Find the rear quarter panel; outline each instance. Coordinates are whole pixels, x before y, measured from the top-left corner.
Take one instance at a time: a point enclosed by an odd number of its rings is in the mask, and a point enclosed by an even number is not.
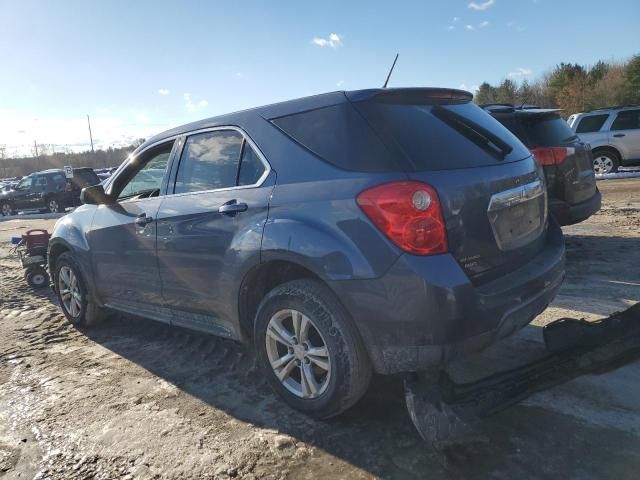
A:
[[[283,184],[278,184],[274,190],[267,222],[265,226],[262,247],[262,261],[285,260],[301,265],[325,280],[365,279],[379,277],[387,271],[400,254],[400,250],[387,239],[369,220],[356,203],[356,197],[362,191],[375,185],[396,180],[407,180],[404,174],[369,175],[357,177],[347,174],[347,178]]]

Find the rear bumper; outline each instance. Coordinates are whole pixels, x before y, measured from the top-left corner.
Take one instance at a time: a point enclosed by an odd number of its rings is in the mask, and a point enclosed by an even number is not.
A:
[[[550,198],[549,209],[560,225],[564,226],[578,223],[585,220],[598,211],[601,207],[601,193],[596,189],[596,193],[587,201],[577,204],[570,204],[564,201]]]
[[[565,250],[562,233],[556,222],[550,222],[545,248],[534,260],[498,279],[476,287],[471,283],[453,256],[448,254],[424,257],[403,255],[383,277],[372,280],[353,280],[332,282],[331,286],[349,311],[364,340],[376,372],[381,373],[407,372],[442,368],[455,356],[468,352],[480,350],[524,327],[546,308],[556,295],[564,277]]]

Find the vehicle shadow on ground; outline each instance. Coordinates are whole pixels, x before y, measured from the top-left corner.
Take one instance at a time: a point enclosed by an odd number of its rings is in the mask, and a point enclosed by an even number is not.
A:
[[[413,427],[405,407],[402,380],[399,376],[374,378],[367,394],[354,408],[337,418],[327,421],[316,421],[289,408],[272,392],[255,367],[253,356],[247,348],[234,342],[130,317],[118,317],[99,327],[85,332],[89,338],[177,387],[186,394],[249,424],[278,431],[319,448],[327,453],[376,476],[386,478],[487,478],[514,478],[573,477],[578,470],[586,471],[595,478],[608,477],[616,470],[615,478],[626,478],[640,466],[638,438],[617,430],[593,428],[574,418],[538,407],[517,406],[481,422],[478,430],[489,442],[464,446],[441,453],[433,452],[422,441]],[[305,467],[321,473],[332,458],[322,455],[308,459]],[[519,343],[512,340],[512,347],[505,351],[513,353]],[[504,365],[499,358],[485,363]]]

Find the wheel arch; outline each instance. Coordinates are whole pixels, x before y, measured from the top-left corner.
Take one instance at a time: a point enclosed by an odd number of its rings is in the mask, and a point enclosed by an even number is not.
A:
[[[243,337],[248,340],[253,337],[253,328],[258,306],[267,293],[277,286],[293,280],[307,278],[316,280],[328,285],[319,275],[308,268],[290,259],[274,259],[255,266],[245,275],[241,283],[238,295],[238,315],[240,327]]]
[[[598,146],[593,148],[592,150],[592,154],[594,155],[599,152],[602,152],[607,151],[613,153],[617,156],[619,161],[622,162],[622,154],[617,148],[610,145],[601,145],[603,146]]]

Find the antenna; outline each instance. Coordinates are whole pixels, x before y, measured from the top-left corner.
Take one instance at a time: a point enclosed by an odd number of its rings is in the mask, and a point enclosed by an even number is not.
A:
[[[393,62],[393,63],[382,88],[387,88],[388,83],[395,66],[398,58],[399,56],[399,54],[397,53]]]

